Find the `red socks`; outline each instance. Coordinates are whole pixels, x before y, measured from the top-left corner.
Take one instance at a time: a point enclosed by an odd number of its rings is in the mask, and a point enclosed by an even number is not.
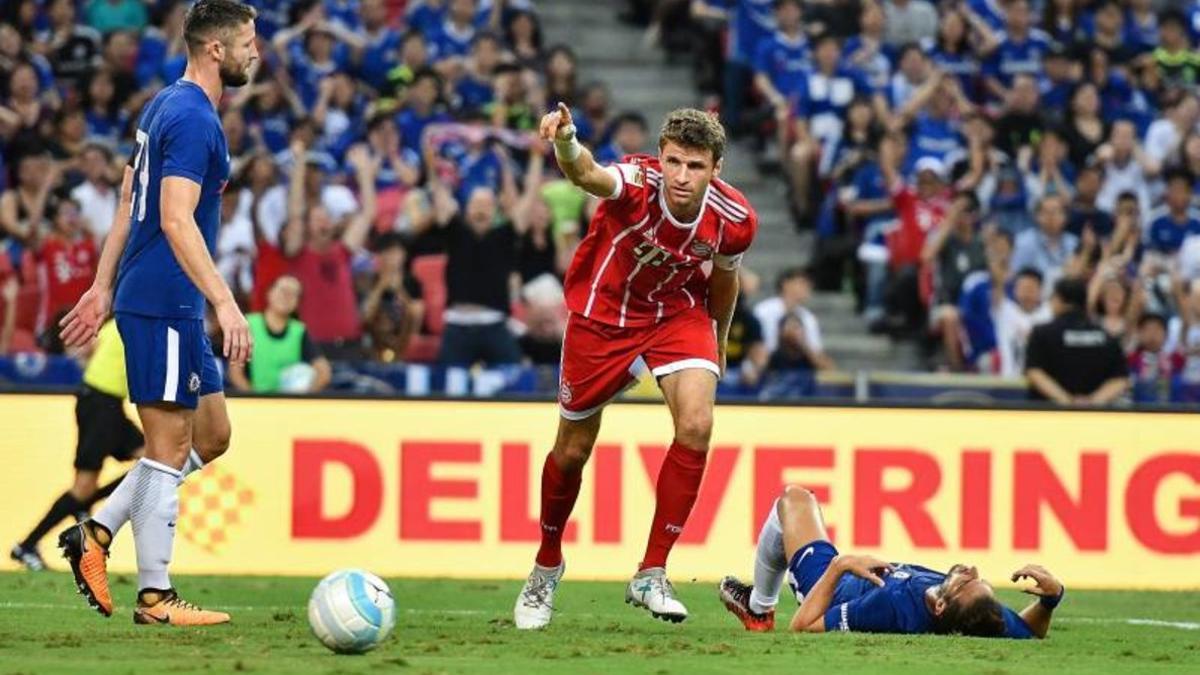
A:
[[[562,562],[561,543],[565,527],[580,491],[582,471],[577,471],[569,474],[564,472],[553,459],[553,453],[548,453],[542,471],[540,523],[541,527],[541,543],[535,562],[542,567],[556,567]]]
[[[671,446],[663,462],[656,488],[656,508],[643,561],[638,571],[654,567],[665,567],[669,552],[680,535],[696,500],[706,464],[707,453],[692,450],[675,442]]]

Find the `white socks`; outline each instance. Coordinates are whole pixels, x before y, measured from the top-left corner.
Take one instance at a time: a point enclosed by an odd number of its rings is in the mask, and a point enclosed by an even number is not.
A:
[[[786,558],[781,525],[778,514],[778,499],[772,506],[758,537],[754,570],[754,584],[749,603],[751,611],[760,614],[773,611],[778,601],[778,595],[786,574],[788,563]]]
[[[134,492],[132,480],[139,464],[135,464],[134,468],[128,473],[123,481],[109,497],[102,508],[91,518],[109,531],[114,539],[117,533],[130,519],[131,502]],[[204,463],[194,448],[189,454],[180,473],[181,479],[203,468]],[[163,466],[156,461],[156,465]]]
[[[143,457],[125,481],[133,484],[129,518],[132,525],[138,565],[139,590],[150,588],[164,590],[171,588],[167,568],[172,557],[178,502],[177,490],[182,477],[180,471]]]

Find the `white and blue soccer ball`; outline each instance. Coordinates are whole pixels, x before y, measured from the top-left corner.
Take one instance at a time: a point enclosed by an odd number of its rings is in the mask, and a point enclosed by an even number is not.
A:
[[[360,654],[374,649],[391,633],[395,623],[395,605],[393,597],[385,582],[373,574],[357,569],[344,569],[332,573],[321,580],[312,593],[308,606],[308,618],[311,629],[320,642],[334,652],[344,654]]]

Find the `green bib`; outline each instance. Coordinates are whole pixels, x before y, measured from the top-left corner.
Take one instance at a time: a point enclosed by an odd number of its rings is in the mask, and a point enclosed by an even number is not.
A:
[[[263,314],[256,313],[248,316],[247,320],[253,341],[253,357],[249,367],[249,373],[252,389],[257,392],[275,392],[279,390],[280,373],[286,368],[302,361],[302,347],[305,328],[302,323],[294,319],[289,319],[282,336],[276,336],[269,331]]]

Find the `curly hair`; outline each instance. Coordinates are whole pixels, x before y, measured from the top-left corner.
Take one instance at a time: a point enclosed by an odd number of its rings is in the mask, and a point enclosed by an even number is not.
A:
[[[659,143],[660,150],[669,141],[685,147],[707,149],[712,153],[714,163],[722,158],[726,143],[726,132],[715,116],[701,110],[690,108],[681,108],[673,111],[667,115],[660,132]]]

